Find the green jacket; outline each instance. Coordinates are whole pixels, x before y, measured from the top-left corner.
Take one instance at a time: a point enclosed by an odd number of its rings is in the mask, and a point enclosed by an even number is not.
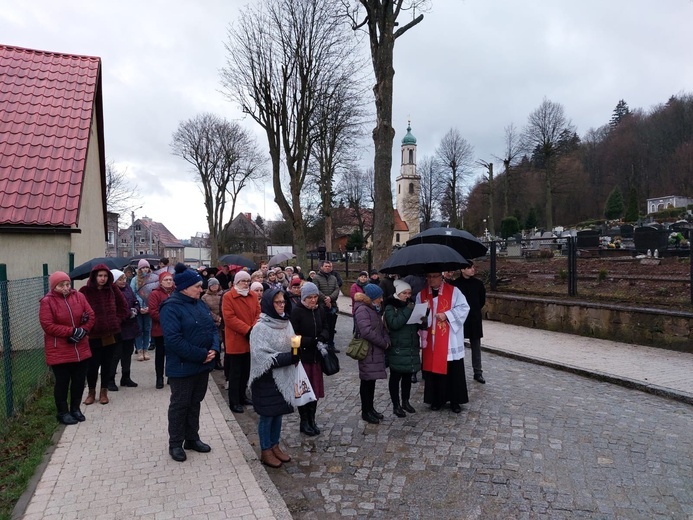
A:
[[[389,333],[391,343],[390,347],[386,352],[390,370],[399,373],[415,373],[421,369],[419,338],[418,331],[420,327],[416,324],[406,324],[413,311],[413,304],[399,300],[395,297],[391,297],[386,300],[384,315],[385,323]]]

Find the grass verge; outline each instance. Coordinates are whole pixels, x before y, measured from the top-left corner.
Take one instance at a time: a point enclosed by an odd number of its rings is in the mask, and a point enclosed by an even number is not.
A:
[[[14,508],[40,463],[46,450],[50,446],[52,437],[58,426],[55,416],[55,406],[53,398],[52,385],[47,383],[37,390],[35,396],[27,405],[22,413],[10,419],[4,432],[4,438],[0,447],[0,520],[10,520]]]

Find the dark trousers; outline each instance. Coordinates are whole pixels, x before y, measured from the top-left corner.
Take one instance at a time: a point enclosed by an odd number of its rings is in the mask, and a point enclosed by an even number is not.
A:
[[[176,378],[170,376],[169,381],[171,393],[168,416],[169,447],[180,447],[186,439],[192,441],[199,440],[199,422],[201,403],[206,394],[208,384],[209,372],[206,371],[196,375]]]
[[[461,405],[469,402],[464,365],[464,359],[453,361],[447,361],[447,374],[438,374],[430,372],[425,372],[424,402],[433,406],[437,406],[442,407],[445,403],[449,401],[451,405]]]
[[[165,353],[164,336],[157,336],[153,338],[155,346],[155,373],[157,379],[164,377],[165,357]]]
[[[470,348],[471,346],[471,352],[473,372],[474,376],[478,376],[482,375],[481,352],[481,338],[469,338]]]
[[[89,340],[92,356],[89,361],[89,367],[87,373],[87,384],[90,389],[95,389],[99,374],[99,368],[101,375],[101,381],[100,388],[107,388],[111,370],[112,360],[116,349],[120,350],[120,343],[118,342],[107,346],[103,346],[100,339]]]
[[[328,346],[332,347],[336,346],[335,345],[334,339],[336,331],[336,323],[338,314],[334,308],[329,309],[325,308],[328,331]]]
[[[361,401],[362,413],[366,413],[374,411],[374,402],[375,388],[376,380],[360,380],[360,395]]]
[[[228,354],[224,357],[229,359],[229,375],[228,379],[229,383],[228,394],[230,406],[243,404],[246,394],[246,389],[248,385],[250,370],[250,353],[242,354]]]
[[[119,349],[117,345],[113,350],[113,357],[111,363],[111,372],[110,381],[115,383],[115,377],[117,372],[118,364],[119,362],[121,365],[122,371],[121,373],[124,378],[126,374],[130,374],[131,368],[131,360],[134,349],[134,339],[127,340],[121,340]]]
[[[58,414],[63,414],[69,411],[74,411],[79,410],[89,364],[89,360],[82,360],[84,361],[54,365],[51,368],[54,374],[55,381],[54,388],[54,398]],[[70,395],[69,408],[68,410],[68,391]]]
[[[396,406],[400,404],[399,393],[401,384],[401,396],[402,402],[408,402],[410,398],[412,381],[411,381],[412,373],[401,373],[390,370],[390,377],[388,383],[389,392],[393,405]]]

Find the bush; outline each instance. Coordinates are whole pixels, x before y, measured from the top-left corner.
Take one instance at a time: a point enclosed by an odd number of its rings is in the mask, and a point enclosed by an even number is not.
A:
[[[504,240],[510,237],[519,232],[520,228],[518,220],[515,216],[511,216],[504,218],[501,222],[501,236]]]
[[[553,258],[554,254],[553,250],[546,248],[544,248],[540,250],[539,255],[540,258]]]
[[[605,269],[600,269],[598,273],[598,277],[597,277],[599,282],[602,282],[606,280],[608,275],[608,271]]]

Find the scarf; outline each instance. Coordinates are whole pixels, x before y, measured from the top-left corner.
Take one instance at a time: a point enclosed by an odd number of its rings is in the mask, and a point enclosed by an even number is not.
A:
[[[274,318],[262,313],[252,331],[250,337],[250,346],[251,362],[249,384],[270,370],[277,388],[288,404],[292,404],[292,399],[294,395],[294,388],[296,367],[292,365],[284,367],[273,367],[277,354],[291,351],[291,338],[295,335],[289,319]]]

